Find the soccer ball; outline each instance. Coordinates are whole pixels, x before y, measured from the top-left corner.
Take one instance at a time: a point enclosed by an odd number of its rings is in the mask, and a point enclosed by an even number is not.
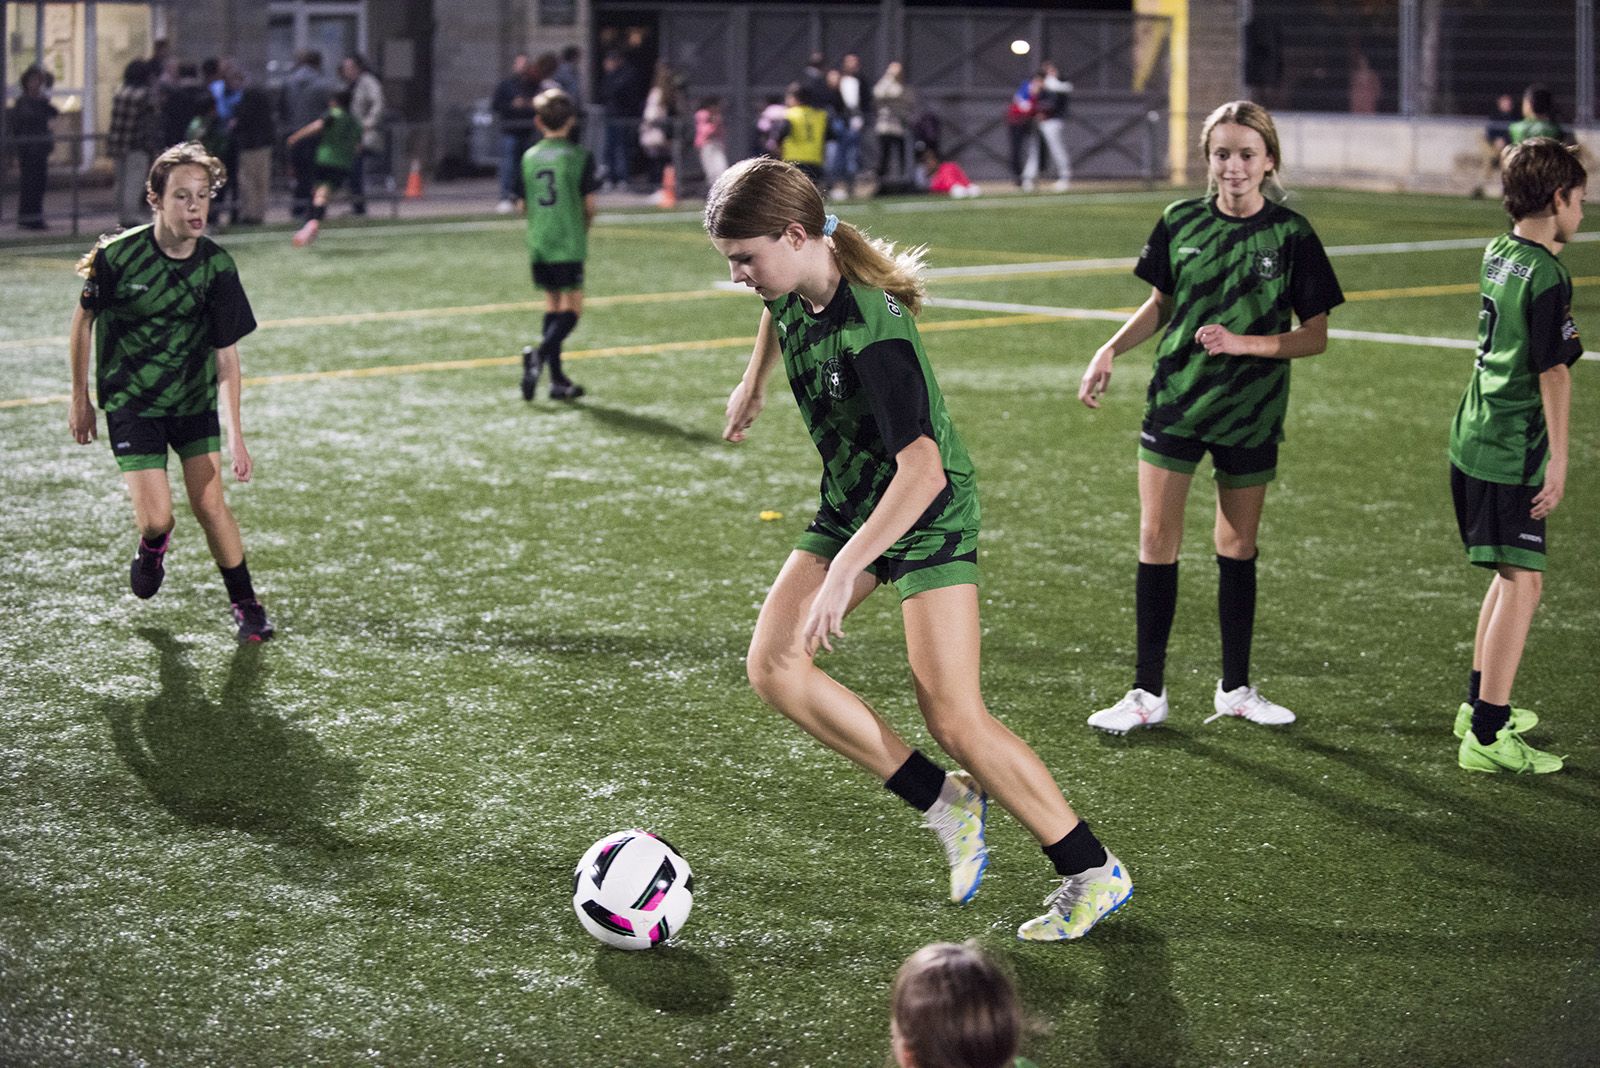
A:
[[[680,930],[692,907],[694,880],[688,864],[670,843],[643,830],[628,830],[612,834],[591,845],[578,864],[574,878],[573,905],[584,929],[602,942],[626,950],[649,949],[671,938]]]

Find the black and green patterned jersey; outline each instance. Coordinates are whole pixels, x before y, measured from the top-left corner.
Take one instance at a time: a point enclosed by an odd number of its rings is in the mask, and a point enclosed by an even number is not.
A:
[[[1559,366],[1569,366],[1581,356],[1584,349],[1571,315],[1572,285],[1568,269],[1543,245],[1508,233],[1493,240],[1485,250],[1480,284],[1479,343],[1472,375],[1452,423],[1449,451],[1451,462],[1466,474],[1485,481],[1519,485],[1541,485],[1548,452],[1548,437],[1539,378],[1543,372]]]
[[[786,371],[806,426],[822,458],[821,505],[810,530],[844,543],[859,529],[877,505],[895,473],[897,453],[924,435],[938,446],[948,484],[910,530],[882,555],[893,560],[933,565],[976,550],[979,520],[975,470],[953,424],[921,343],[913,317],[886,291],[843,281],[822,313],[813,316],[796,293],[767,303],[781,347]]]
[[[519,177],[521,186],[517,191],[525,201],[527,216],[527,243],[531,259],[536,263],[583,262],[587,254],[587,229],[584,205],[585,197],[599,188],[594,159],[588,150],[563,137],[547,137],[528,149],[522,157]]]
[[[153,225],[146,224],[106,238],[95,251],[92,270],[79,299],[83,308],[95,314],[97,398],[101,408],[146,417],[199,414],[215,409],[217,401],[216,349],[232,346],[257,327],[232,257],[208,237],[200,237],[192,254],[184,259],[169,258],[156,243]]]
[[[317,167],[346,172],[353,170],[362,135],[362,129],[359,121],[342,108],[331,107],[321,118],[323,125],[317,144],[314,160]]]
[[[1140,255],[1134,274],[1171,298],[1171,318],[1159,343],[1144,419],[1145,430],[1229,446],[1253,447],[1281,441],[1290,383],[1288,360],[1248,356],[1209,356],[1194,336],[1199,326],[1214,322],[1239,335],[1274,335],[1291,331],[1295,315],[1301,322],[1332,310],[1344,299],[1326,252],[1306,218],[1272,200],[1247,219],[1226,216],[1209,197],[1179,201],[1167,207]]]
[[[1534,137],[1547,137],[1563,142],[1566,137],[1564,129],[1557,123],[1552,120],[1534,117],[1518,120],[1510,124],[1509,133],[1511,144],[1517,144]]]

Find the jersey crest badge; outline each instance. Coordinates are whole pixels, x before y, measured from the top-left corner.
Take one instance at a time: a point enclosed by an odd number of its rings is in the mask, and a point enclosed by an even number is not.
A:
[[[896,317],[902,317],[902,312],[893,295],[885,290],[884,297],[889,312]]]
[[[842,361],[837,357],[831,357],[822,364],[821,371],[822,384],[829,397],[836,401],[843,401],[854,393],[853,383]]]
[[[1281,272],[1281,259],[1278,249],[1260,250],[1254,254],[1254,261],[1255,273],[1261,280],[1266,281],[1276,278]]]

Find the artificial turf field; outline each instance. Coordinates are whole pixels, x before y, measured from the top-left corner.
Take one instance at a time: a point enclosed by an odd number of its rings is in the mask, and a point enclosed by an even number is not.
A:
[[[1531,742],[1569,756],[1553,777],[1475,777],[1457,769],[1452,732],[1487,574],[1464,563],[1449,500],[1444,440],[1473,358],[1468,348],[1336,337],[1324,355],[1297,363],[1280,471],[1264,516],[1254,681],[1301,719],[1280,733],[1229,720],[1203,726],[1218,669],[1209,475],[1195,479],[1169,667],[1170,726],[1123,739],[1082,723],[1130,685],[1136,536],[1135,437],[1154,343],[1123,358],[1100,413],[1076,402],[1078,376],[1113,324],[1051,311],[1129,309],[1147,294],[1127,268],[1171,191],[845,206],[841,215],[883,237],[930,244],[935,305],[922,314],[926,346],[981,477],[985,695],[993,711],[1038,749],[1071,800],[1133,871],[1132,903],[1076,944],[1022,945],[1012,935],[1056,883],[1027,832],[993,809],[989,876],[968,907],[945,904],[943,854],[909,808],[757,701],[741,661],[760,599],[815,504],[818,461],[781,380],[746,444],[720,442],[723,404],[748,355],[757,299],[713,288],[726,271],[689,215],[602,218],[592,240],[586,313],[568,345],[569,371],[591,394],[573,405],[519,399],[516,362],[540,318],[516,224],[503,220],[330,227],[312,250],[290,250],[287,233],[226,235],[263,328],[243,342],[245,428],[257,475],[228,490],[277,639],[240,648],[200,530],[180,504],[165,588],[149,603],[127,591],[132,513],[104,439],[79,448],[66,431],[64,342],[81,243],[17,246],[0,254],[0,543],[0,702],[0,1065],[882,1065],[887,1050],[887,987],[900,960],[926,941],[976,938],[1014,974],[1034,1028],[1023,1051],[1042,1065],[1586,1064],[1600,1047],[1600,433],[1600,363],[1575,366],[1571,480],[1551,525],[1552,565],[1515,694],[1543,718]],[[1306,190],[1291,202],[1315,222],[1351,301],[1332,313],[1333,329],[1471,341],[1481,243],[1505,225],[1493,203]],[[570,908],[571,867],[594,838],[633,825],[663,833],[695,866],[697,904],[672,947],[639,955],[603,948],[581,930]],[[893,596],[864,604],[824,665],[936,756],[913,702]],[[1579,329],[1600,338],[1600,244],[1569,246]]]

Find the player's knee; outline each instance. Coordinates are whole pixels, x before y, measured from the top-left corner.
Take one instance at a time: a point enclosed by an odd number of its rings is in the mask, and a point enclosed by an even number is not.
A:
[[[1176,560],[1182,533],[1181,524],[1176,524],[1157,518],[1140,519],[1140,551],[1141,559],[1154,563],[1168,563]]]
[[[1235,531],[1218,529],[1214,535],[1214,545],[1217,556],[1243,561],[1255,558],[1257,551],[1257,545],[1254,537],[1247,537]]]
[[[754,691],[766,704],[781,708],[792,693],[797,683],[793,666],[786,662],[794,658],[783,656],[773,651],[752,646],[746,661],[746,677]]]

